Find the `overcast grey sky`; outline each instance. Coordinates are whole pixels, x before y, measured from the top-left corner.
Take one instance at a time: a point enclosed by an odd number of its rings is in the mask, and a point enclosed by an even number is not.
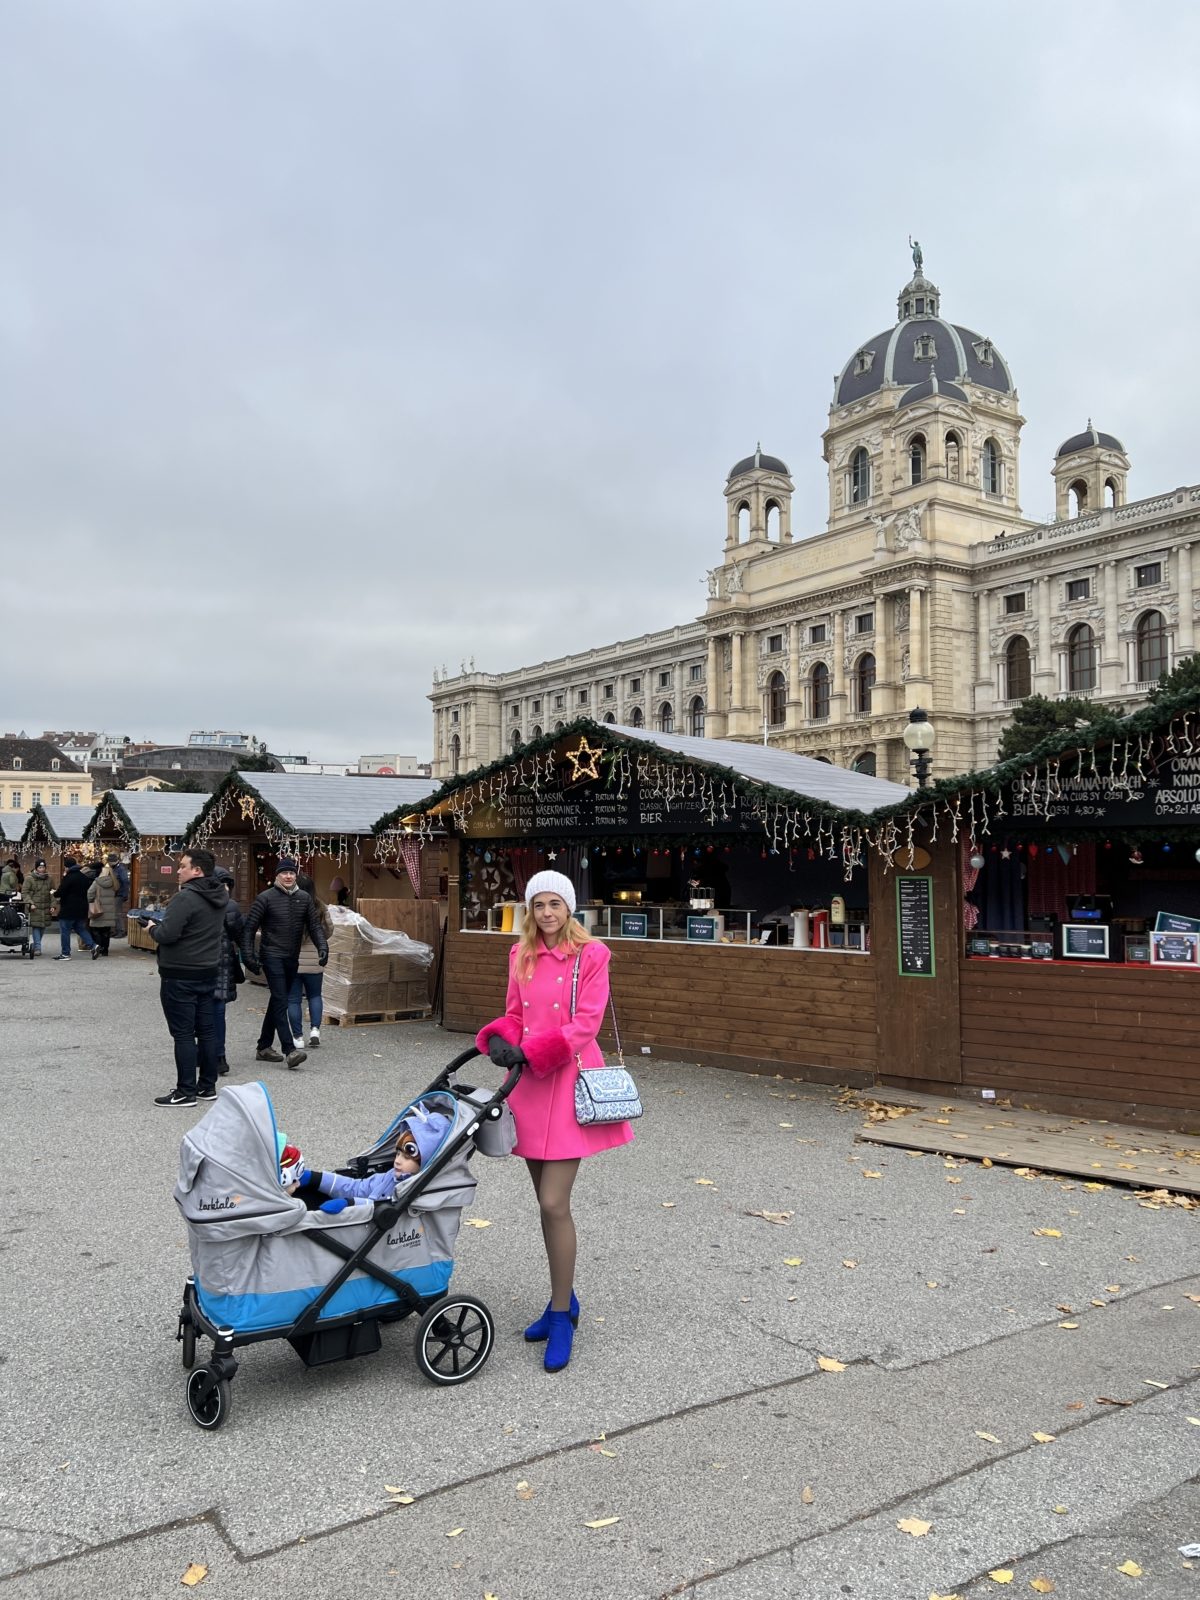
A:
[[[948,317],[992,337],[1011,365],[1027,421],[1021,458],[1024,513],[1049,515],[1053,449],[1091,416],[1130,449],[1133,498],[1200,479],[1195,430],[1199,18],[1193,7],[1163,4],[827,5],[767,0],[466,0],[0,0],[0,584],[5,592],[0,730],[83,726],[169,741],[200,725],[248,729],[282,750],[331,759],[389,748],[429,756],[431,669],[469,657],[496,671],[692,618],[722,546],[727,468],[760,440],[793,468],[796,536],[823,529],[826,495],[820,441],[836,372],[861,341],[891,324],[915,233]]]

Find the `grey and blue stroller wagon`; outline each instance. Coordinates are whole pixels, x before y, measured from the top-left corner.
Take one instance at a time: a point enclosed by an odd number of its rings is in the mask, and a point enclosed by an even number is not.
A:
[[[438,1385],[457,1385],[476,1375],[489,1357],[494,1340],[494,1319],[483,1301],[449,1290],[462,1211],[477,1189],[470,1159],[477,1147],[483,1155],[508,1155],[516,1138],[506,1101],[522,1070],[515,1067],[495,1092],[458,1082],[454,1074],[477,1053],[472,1047],[450,1063],[433,1083],[402,1110],[374,1144],[339,1170],[349,1177],[365,1177],[391,1169],[401,1124],[416,1107],[448,1117],[441,1141],[416,1175],[404,1183],[394,1200],[358,1201],[336,1214],[310,1208],[325,1197],[302,1190],[290,1195],[281,1180],[274,1108],[262,1083],[223,1088],[211,1110],[182,1141],[175,1199],[186,1220],[192,1267],[178,1320],[189,1412],[199,1426],[213,1430],[227,1420],[238,1346],[284,1338],[309,1367],[376,1352],[381,1346],[381,1324],[417,1315],[416,1360],[424,1375]],[[198,1337],[212,1340],[211,1359],[196,1365]]]

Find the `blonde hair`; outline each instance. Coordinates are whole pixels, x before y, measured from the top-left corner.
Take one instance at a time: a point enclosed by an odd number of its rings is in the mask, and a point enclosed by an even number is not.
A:
[[[531,908],[527,908],[521,932],[517,942],[516,973],[519,981],[526,981],[531,977],[536,963],[537,945],[540,935]],[[578,952],[586,943],[592,942],[593,936],[571,914],[559,938],[571,954]]]

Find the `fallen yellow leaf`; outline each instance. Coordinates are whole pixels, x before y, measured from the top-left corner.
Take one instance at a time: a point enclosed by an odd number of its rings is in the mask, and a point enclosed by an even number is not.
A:
[[[610,1526],[615,1524],[621,1520],[619,1516],[613,1516],[611,1517],[585,1521],[584,1526],[591,1529],[597,1529]]]
[[[845,1364],[833,1358],[822,1356],[818,1356],[818,1365],[821,1370],[833,1373],[843,1372],[845,1369]]]
[[[396,1486],[384,1485],[385,1492],[391,1495],[400,1495],[406,1492],[403,1488]]]
[[[480,1229],[488,1227],[492,1225],[491,1220],[480,1218],[464,1218],[467,1225]]]
[[[849,1269],[853,1269],[857,1267],[857,1261],[850,1259],[843,1259],[842,1262],[843,1267]]]
[[[1063,1321],[1058,1324],[1059,1328],[1067,1330],[1073,1330],[1078,1329],[1080,1323],[1072,1321]]]
[[[1200,1427],[1200,1418],[1189,1416],[1186,1419],[1189,1424]]]
[[[1160,1390],[1164,1390],[1170,1387],[1168,1384],[1160,1381],[1152,1380],[1142,1380],[1145,1385],[1153,1387]]]
[[[935,1289],[938,1285],[937,1280],[927,1280],[925,1286],[929,1289]]]
[[[1108,1186],[1099,1182],[1092,1181],[1086,1182],[1082,1185],[1083,1189],[1090,1192],[1097,1192],[1102,1191]]]
[[[393,1497],[390,1503],[401,1505],[410,1505],[414,1503],[414,1496],[404,1493],[396,1493]]]
[[[714,1186],[714,1180],[702,1177],[694,1180],[694,1183],[699,1186]]]
[[[661,1204],[663,1209],[671,1209],[675,1207],[676,1203],[672,1201],[673,1202],[662,1202]]]
[[[925,1536],[930,1530],[933,1523],[917,1518],[905,1518],[897,1522],[898,1529],[914,1537]]]
[[[1033,1230],[1034,1236],[1061,1238],[1062,1234],[1060,1230],[1053,1228],[1038,1228]]]
[[[983,1157],[981,1163],[984,1168],[989,1168],[993,1167],[993,1160],[989,1157]]]
[[[1054,1442],[1056,1436],[1052,1434],[1040,1431],[1036,1431],[1032,1433],[1032,1438],[1039,1443],[1043,1443]]]
[[[975,1430],[976,1436],[988,1442],[999,1445],[1002,1442],[998,1438],[990,1433],[979,1430]]]
[[[181,1585],[193,1587],[202,1582],[207,1575],[209,1569],[205,1564],[191,1563],[182,1576],[180,1580]]]
[[[1055,1514],[1062,1515],[1067,1514],[1068,1510],[1068,1506],[1059,1504],[1051,1508]]]
[[[950,1184],[961,1184],[962,1180],[960,1176],[947,1176],[946,1182]]]
[[[461,1535],[466,1530],[460,1526],[447,1532],[445,1536],[448,1538],[455,1538]]]
[[[1118,1566],[1116,1570],[1132,1577],[1139,1577],[1143,1575],[1143,1569],[1131,1559]]]
[[[788,1258],[784,1258],[784,1264],[790,1267],[796,1267],[803,1264],[803,1258],[795,1257]]]
[[[949,1595],[942,1595],[935,1592],[931,1591],[928,1600],[961,1600],[961,1596],[957,1592]]]
[[[526,1480],[520,1480],[516,1486],[516,1497],[526,1501],[534,1498],[535,1492]]]
[[[801,1500],[804,1505],[812,1505],[815,1499],[814,1492],[810,1486],[805,1485],[801,1493]]]
[[[862,1176],[867,1179],[878,1179],[882,1178],[882,1174],[880,1171],[864,1170]]]
[[[1055,1584],[1047,1578],[1040,1576],[1030,1580],[1030,1588],[1039,1593],[1046,1594],[1051,1593],[1055,1591]]]
[[[1014,1572],[1010,1569],[1003,1569],[999,1568],[990,1570],[988,1573],[989,1578],[997,1584],[1010,1584],[1013,1580]]]

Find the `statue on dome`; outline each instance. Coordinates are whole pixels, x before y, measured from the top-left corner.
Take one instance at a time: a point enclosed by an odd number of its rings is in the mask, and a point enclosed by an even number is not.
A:
[[[911,249],[915,274],[920,275],[923,270],[923,254],[919,241],[913,239],[910,234],[908,242]]]

